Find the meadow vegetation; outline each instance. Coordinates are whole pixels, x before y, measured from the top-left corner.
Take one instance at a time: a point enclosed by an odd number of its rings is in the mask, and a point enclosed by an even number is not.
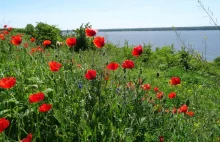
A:
[[[220,62],[219,57],[213,62],[206,62],[199,53],[187,51],[183,46],[182,50],[177,51],[173,45],[160,47],[153,50],[151,45],[135,45],[131,47],[125,42],[124,46],[120,48],[113,44],[105,41],[103,37],[96,36],[97,31],[93,30],[89,24],[83,25],[72,35],[61,35],[60,30],[54,26],[43,23],[38,23],[36,27],[29,24],[25,29],[18,31],[12,28],[4,27],[0,32],[0,125],[0,140],[4,142],[13,142],[18,141],[27,142],[31,141],[42,142],[109,141],[116,141],[177,142],[211,142],[220,140]],[[56,41],[60,41],[59,45]]]

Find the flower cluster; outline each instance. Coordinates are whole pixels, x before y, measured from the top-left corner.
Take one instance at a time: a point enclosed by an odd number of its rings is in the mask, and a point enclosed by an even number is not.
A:
[[[160,113],[163,109],[165,113],[166,112],[171,112],[172,116],[180,114],[184,117],[194,117],[194,111],[189,111],[191,106],[187,103],[176,103],[180,95],[180,91],[176,90],[175,89],[181,86],[181,81],[180,77],[176,76],[172,77],[165,82],[170,82],[168,86],[172,89],[167,92],[160,86],[149,81],[146,84],[144,78],[143,81],[139,75],[138,81],[132,82],[129,77],[129,81],[127,77],[128,72],[135,70],[139,64],[135,61],[144,53],[144,48],[140,45],[136,45],[130,53],[131,57],[126,58],[118,62],[114,61],[108,62],[103,66],[101,70],[92,66],[91,68],[80,64],[76,64],[75,68],[80,72],[80,76],[76,76],[84,79],[79,81],[76,88],[84,92],[84,86],[83,82],[89,82],[94,85],[98,79],[101,83],[105,82],[106,87],[110,81],[107,80],[112,80],[112,85],[115,80],[110,76],[120,70],[126,82],[122,85],[124,89],[134,93],[135,98],[135,102],[139,105],[146,102],[152,105],[152,110],[155,110],[155,112]],[[44,87],[39,87],[35,94],[31,88],[30,90],[32,94],[28,95],[28,100],[24,97],[31,109],[32,106],[37,113],[37,114],[46,115],[56,112],[50,111],[51,109],[55,107],[54,103],[49,103],[52,99],[48,97],[47,93],[39,91]],[[53,82],[58,83],[55,81],[61,79],[56,77],[56,75],[63,75],[68,72],[65,72],[68,67],[74,68],[74,66],[67,66],[64,61],[71,63],[75,63],[74,58],[65,60],[55,58],[59,55],[55,55],[51,60],[51,58],[46,61],[42,59],[42,68],[49,72],[48,74]],[[42,45],[34,48],[29,48],[32,44],[36,44],[36,39],[33,37],[29,37],[27,42],[22,43],[23,39],[23,34],[16,34],[8,37],[11,45],[18,46],[23,44],[24,51],[30,51],[30,55],[34,61],[33,53],[40,52],[40,55],[44,54],[43,52],[47,51],[47,48],[51,46],[52,41],[47,39],[43,41]],[[105,37],[100,36],[96,36],[98,31],[94,29],[90,28],[86,28],[85,31],[86,36],[90,39],[92,44],[96,47],[95,51],[96,50],[102,51],[106,45]],[[10,89],[16,89],[16,83],[18,78],[10,76],[8,77],[4,77],[0,79],[0,89],[4,91]],[[77,37],[69,37],[65,39],[66,47],[73,49],[77,44]],[[11,118],[6,119],[5,117],[0,118],[0,133],[9,127]],[[0,40],[5,40],[7,35],[13,30],[10,26],[8,29],[6,24],[4,30],[0,32]],[[26,134],[28,135],[19,142],[31,142],[33,137],[32,133]],[[117,86],[116,90],[117,94],[120,94],[121,81],[115,83]],[[164,141],[164,136],[159,136],[159,141],[162,142]],[[169,101],[169,104],[162,106],[162,102]],[[142,71],[140,64],[140,72]],[[139,94],[144,93],[144,96]],[[123,101],[126,101],[125,96]],[[51,113],[45,113],[49,111]]]

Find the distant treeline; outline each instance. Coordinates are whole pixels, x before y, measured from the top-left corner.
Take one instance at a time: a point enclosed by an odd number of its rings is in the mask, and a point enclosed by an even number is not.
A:
[[[169,31],[176,30],[180,31],[179,30],[183,31],[194,30],[218,30],[218,27],[214,26],[202,26],[198,27],[169,27],[153,28],[126,28],[110,29],[98,29],[99,32],[106,32],[121,31]],[[20,28],[13,28],[18,32],[24,32],[25,30],[26,29]],[[64,33],[71,32],[69,33],[76,31],[74,30],[61,30],[63,34]],[[2,29],[0,29],[0,30],[4,30]]]
[[[23,28],[13,28],[13,31],[23,33],[25,32],[25,29]],[[6,29],[0,28],[0,31],[2,31]]]
[[[169,27],[153,28],[126,28],[110,29],[98,29],[99,32],[106,32],[121,31],[169,31],[176,30],[181,31],[196,30],[218,30],[218,27],[214,26],[202,26],[198,27]],[[62,32],[69,32],[74,31],[76,30],[62,30]]]
[[[99,29],[100,32],[104,32],[119,31],[165,31],[180,30],[182,31],[187,30],[217,30],[219,29],[215,26],[203,26],[199,27],[169,27],[153,28],[132,28],[116,29]]]

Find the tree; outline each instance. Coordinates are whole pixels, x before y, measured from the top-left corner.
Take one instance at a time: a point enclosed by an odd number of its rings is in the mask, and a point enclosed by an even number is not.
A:
[[[35,37],[35,27],[31,24],[27,24],[25,28],[25,30],[26,34],[31,35],[29,36]]]
[[[62,39],[61,36],[61,30],[57,28],[57,27],[53,25],[49,25],[45,23],[39,22],[35,28],[35,38],[37,39],[37,43],[39,44],[43,44],[41,43],[45,40],[50,40],[52,41],[52,45],[55,45],[56,43],[56,41],[58,41]]]

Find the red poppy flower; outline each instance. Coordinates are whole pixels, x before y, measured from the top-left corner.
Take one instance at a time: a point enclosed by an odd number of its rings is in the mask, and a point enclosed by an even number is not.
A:
[[[7,25],[4,25],[4,28],[7,28]]]
[[[173,108],[172,112],[173,114],[177,113],[177,109],[175,108]]]
[[[15,35],[18,36],[23,37],[23,34],[19,34]]]
[[[159,136],[159,142],[164,142],[164,137],[163,136]]]
[[[2,31],[3,34],[8,35],[10,33],[6,30]]]
[[[51,41],[49,40],[44,40],[43,45],[44,46],[46,47],[47,46],[51,44]]]
[[[111,63],[107,65],[107,69],[112,70],[116,70],[119,66],[120,65],[114,62]]]
[[[158,87],[155,87],[154,90],[156,92],[160,91],[159,90]]]
[[[16,46],[20,45],[22,41],[22,39],[20,35],[15,35],[17,36],[12,36],[11,43]]]
[[[46,53],[48,54],[45,54],[45,56],[50,56],[50,53]]]
[[[95,36],[97,32],[98,31],[90,28],[88,28],[84,31],[86,32],[86,36],[91,37]]]
[[[164,94],[163,92],[158,92],[160,93],[157,93],[156,97],[159,99],[162,99]]]
[[[72,47],[76,45],[76,38],[74,37],[69,37],[71,38],[67,38],[66,41],[67,46]]]
[[[0,118],[0,133],[6,129],[10,124],[9,120],[8,120],[5,118]]]
[[[44,100],[45,96],[42,92],[38,92],[40,93],[33,94],[29,96],[29,102],[32,103],[39,102],[43,100]]]
[[[122,63],[122,67],[126,69],[126,68],[131,69],[134,67],[134,62],[131,60],[127,60]]]
[[[104,80],[108,81],[110,79],[107,75],[106,77],[105,75]]]
[[[32,140],[32,134],[30,133],[26,136],[27,137],[20,141],[21,142],[31,142]]]
[[[186,104],[182,105],[178,110],[179,113],[183,112],[181,113],[183,113],[187,112],[188,108]]]
[[[33,36],[30,40],[31,42],[35,42],[36,40]]]
[[[146,99],[145,95],[144,97],[141,98],[141,101],[145,101]]]
[[[97,48],[101,48],[105,45],[105,41],[104,37],[98,36],[94,38],[93,42]]]
[[[141,45],[137,45],[139,46],[134,47],[132,53],[132,55],[137,57],[141,55],[143,51],[143,49]]]
[[[12,77],[8,77],[0,79],[0,88],[9,89],[13,87],[16,83],[16,78]]]
[[[36,50],[39,52],[44,52],[45,50],[39,46],[35,48],[37,49]]]
[[[12,31],[13,29],[14,28],[10,27],[6,29],[9,31]]]
[[[135,89],[135,84],[132,82],[128,82],[126,85],[127,88],[131,89]]]
[[[56,72],[59,71],[59,70],[62,66],[62,64],[58,62],[52,61],[51,60],[48,64],[50,68],[50,69],[52,72]]]
[[[42,104],[39,108],[40,113],[41,112],[45,112],[49,111],[52,107],[52,105],[50,104]]]
[[[96,70],[87,70],[87,74],[86,72],[85,77],[87,80],[92,80],[96,78]]]
[[[172,77],[170,80],[170,84],[172,85],[176,85],[180,84],[181,80],[179,77]]]
[[[143,81],[140,77],[137,82],[141,85],[143,82]]]
[[[186,115],[190,116],[194,116],[194,112],[193,111],[189,111],[185,113]]]
[[[150,84],[145,84],[141,86],[143,90],[150,90],[151,86]]]
[[[175,92],[171,92],[168,96],[171,100],[172,99],[176,97],[176,93]]]
[[[77,64],[77,68],[82,68],[82,65],[81,64]]]
[[[4,34],[0,34],[0,38],[1,40],[5,40],[5,38]]]
[[[30,51],[30,54],[32,54],[36,52],[38,50],[36,48],[32,48]]]
[[[27,42],[23,44],[24,48],[28,48],[28,46],[29,46]]]

